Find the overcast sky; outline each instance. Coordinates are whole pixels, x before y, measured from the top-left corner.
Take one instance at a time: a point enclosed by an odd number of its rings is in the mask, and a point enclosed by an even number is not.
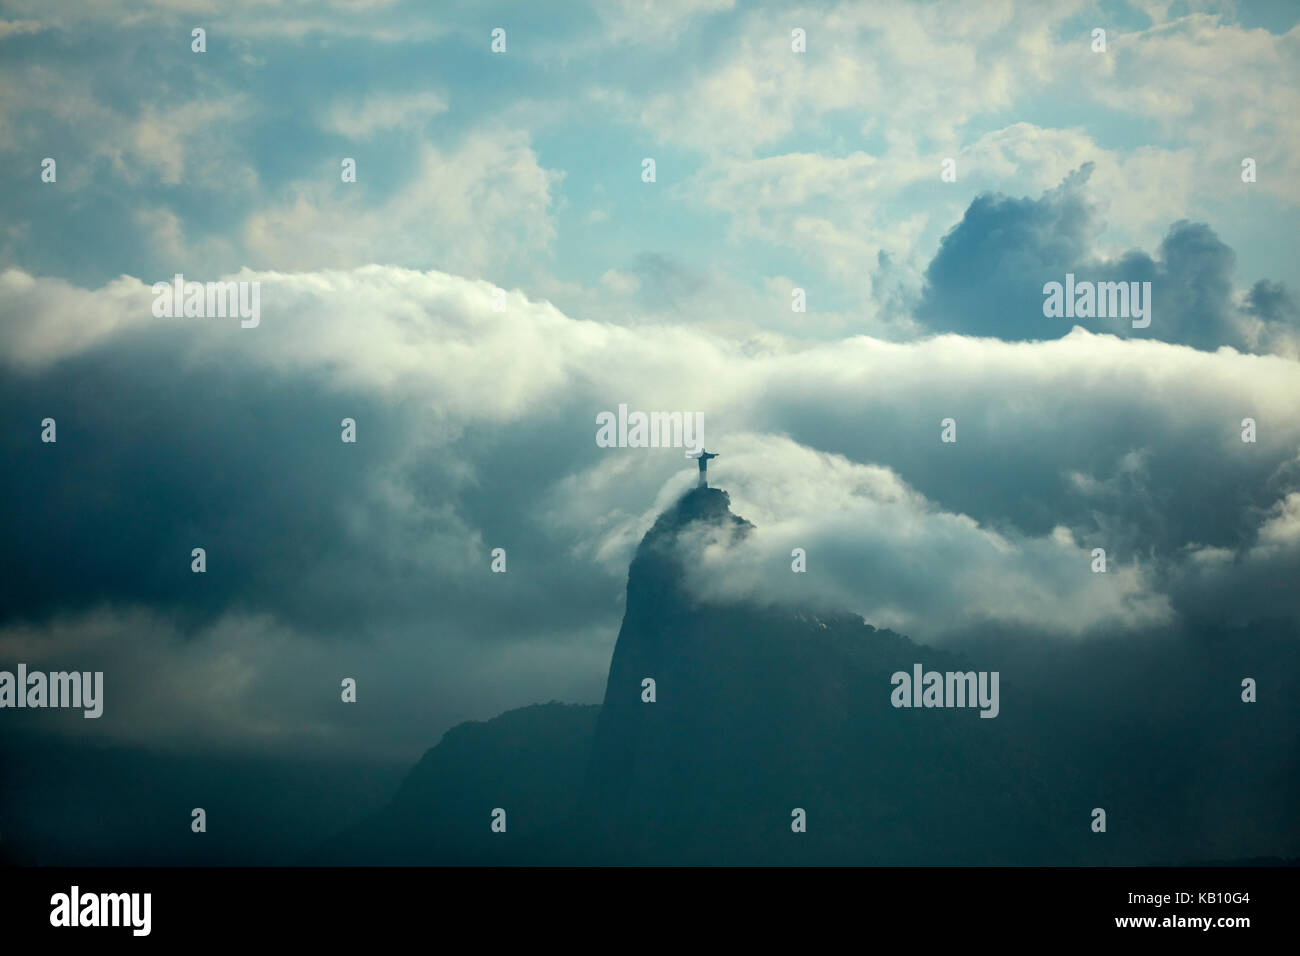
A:
[[[618,407],[703,414],[713,481],[758,531],[728,551],[701,542],[702,594],[843,606],[925,643],[953,646],[996,631],[1063,643],[1300,618],[1300,310],[1294,260],[1300,177],[1300,10],[1286,3],[733,4],[724,0],[515,4],[162,2],[55,3],[0,3],[0,490],[9,506],[0,549],[0,666],[105,671],[104,717],[6,712],[2,719],[130,745],[318,749],[414,758],[451,724],[540,700],[599,701],[621,613],[629,557],[658,512],[696,480],[680,449],[598,448],[595,416]],[[261,321],[155,318],[151,285],[174,276],[260,282]],[[1044,318],[1042,287],[1066,277],[1151,282],[1152,320]],[[358,705],[339,703],[341,678],[357,678]],[[794,547],[808,552],[808,574],[790,573]],[[193,547],[206,548],[207,573],[190,573]],[[356,444],[339,440],[343,417],[357,421]],[[507,549],[508,573],[490,573],[496,547]],[[57,420],[57,444],[40,442],[45,417]],[[956,443],[939,440],[944,418],[956,420]],[[206,53],[191,51],[193,28],[206,29]],[[807,312],[791,311],[793,288],[806,290]],[[56,159],[57,181],[41,181],[43,158]],[[356,160],[357,182],[341,182],[343,159]]]

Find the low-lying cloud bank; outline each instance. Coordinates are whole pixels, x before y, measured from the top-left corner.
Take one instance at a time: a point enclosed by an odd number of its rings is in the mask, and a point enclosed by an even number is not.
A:
[[[511,291],[497,312],[490,283],[373,265],[348,271],[238,273],[229,280],[261,283],[261,324],[247,330],[234,318],[154,319],[150,276],[88,289],[10,269],[0,274],[0,389],[6,420],[0,490],[14,506],[0,553],[0,647],[85,668],[75,657],[90,633],[113,633],[123,667],[147,634],[157,681],[208,683],[164,707],[136,709],[126,735],[143,739],[151,720],[201,730],[227,711],[244,714],[221,732],[246,737],[328,737],[308,700],[335,700],[350,649],[363,645],[374,681],[391,700],[415,691],[419,673],[442,703],[386,715],[419,723],[407,738],[427,738],[439,724],[550,696],[595,699],[609,658],[631,551],[660,508],[695,481],[695,466],[676,448],[598,448],[595,416],[619,407],[702,414],[713,460],[709,475],[758,532],[729,550],[701,541],[701,595],[843,605],[925,642],[961,644],[964,634],[1002,629],[1073,641],[1175,627],[1300,621],[1293,589],[1300,561],[1300,371],[1288,357],[1121,338],[1076,328],[1060,339],[1013,342],[949,334],[899,344],[861,336],[830,343],[731,341],[684,325],[624,326],[575,318]],[[272,721],[240,709],[292,661],[313,671],[310,693]],[[207,549],[208,572],[190,573],[191,548]],[[491,573],[491,550],[506,549],[508,573]],[[44,418],[56,419],[58,443],[40,442]],[[805,549],[808,573],[791,572],[792,548]],[[340,441],[342,419],[356,420],[357,443]],[[1095,548],[1106,549],[1106,574],[1093,572]]]

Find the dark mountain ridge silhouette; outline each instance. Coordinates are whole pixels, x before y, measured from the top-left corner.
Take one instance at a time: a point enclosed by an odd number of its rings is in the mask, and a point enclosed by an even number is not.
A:
[[[448,864],[813,864],[954,865],[1136,863],[1168,858],[1170,846],[1186,847],[1184,858],[1212,859],[1214,841],[1178,841],[1181,821],[1176,804],[1161,802],[1179,783],[1149,780],[1142,765],[1171,745],[1162,738],[1098,740],[1045,693],[1002,675],[1000,715],[990,720],[969,708],[894,708],[890,675],[919,663],[928,671],[999,670],[998,660],[974,662],[872,627],[854,614],[700,600],[689,586],[698,534],[741,539],[754,527],[732,513],[724,490],[694,488],[663,513],[642,540],[629,569],[626,606],[602,706],[539,704],[452,729],[412,770],[387,808],[322,847],[321,861],[341,863]],[[1115,832],[1092,833],[1090,812],[1099,805],[1130,820]],[[491,815],[498,807],[506,812],[506,832],[491,831]],[[1249,781],[1228,802],[1249,805]],[[806,833],[791,830],[796,810],[806,815]],[[655,701],[643,700],[645,679],[654,680]]]

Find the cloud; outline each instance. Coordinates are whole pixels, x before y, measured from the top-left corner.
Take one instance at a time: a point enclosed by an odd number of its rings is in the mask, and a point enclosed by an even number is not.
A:
[[[31,20],[0,20],[0,40],[12,36],[35,33],[43,29],[43,25],[37,21]]]
[[[1108,39],[1110,68],[1084,87],[1086,93],[1107,108],[1153,120],[1162,132],[1196,145],[1203,161],[1220,166],[1224,185],[1237,184],[1241,157],[1251,156],[1274,173],[1259,180],[1258,186],[1293,205],[1300,197],[1296,184],[1300,176],[1300,92],[1295,85],[1295,60],[1300,48],[1300,26],[1280,35],[1228,23],[1218,14],[1192,13],[1173,21],[1163,22],[1133,33],[1111,33]],[[1089,54],[1073,47],[1058,65],[1061,72],[1082,68]],[[1221,82],[1221,76],[1232,76],[1232,83]]]
[[[959,223],[946,235],[925,273],[926,283],[916,313],[933,328],[1014,340],[1053,337],[1067,333],[1072,320],[1044,316],[1045,284],[1065,282],[1068,273],[1078,282],[1150,283],[1151,327],[1137,330],[1123,317],[1081,319],[1100,331],[1188,344],[1200,349],[1276,347],[1285,352],[1294,329],[1286,327],[1293,315],[1285,311],[1286,293],[1266,284],[1248,301],[1249,318],[1239,308],[1234,291],[1235,253],[1205,224],[1180,221],[1170,225],[1154,258],[1136,249],[1111,260],[1097,258],[1091,245],[1099,231],[1095,207],[1084,190],[1094,168],[1089,162],[1038,199],[982,194],[972,203]]]
[[[431,118],[447,111],[448,103],[445,97],[433,91],[417,91],[408,93],[382,93],[337,101],[327,109],[321,119],[322,126],[329,131],[354,139],[369,139],[377,133],[398,129],[420,130]]]
[[[627,43],[664,42],[674,40],[694,19],[731,10],[736,0],[668,0],[652,3],[645,0],[611,0],[591,4],[604,25],[604,39],[610,43]]]
[[[182,0],[67,8],[16,0],[1,31],[0,150],[30,187],[39,157],[59,157],[58,187],[7,190],[0,270],[0,403],[6,411],[0,493],[18,504],[0,551],[0,652],[105,661],[122,705],[101,732],[123,741],[283,742],[418,749],[448,723],[544,698],[598,699],[633,548],[658,513],[695,478],[678,450],[597,449],[594,416],[618,406],[702,413],[722,455],[709,472],[758,531],[731,551],[700,541],[710,594],[847,606],[921,639],[959,644],[1014,631],[1035,646],[1099,647],[1219,626],[1294,630],[1300,309],[1277,255],[1295,204],[1297,30],[1276,34],[1149,4],[1151,28],[1108,27],[1109,54],[1090,52],[1084,3],[743,8],[722,0],[563,6],[539,21],[509,16],[510,55],[491,57],[482,5],[454,4],[433,18],[416,3],[253,4]],[[1153,327],[1044,319],[1041,287],[1066,273],[1153,282]],[[262,282],[262,325],[153,319],[149,285],[174,274]],[[353,671],[387,716],[338,714],[337,680]],[[649,193],[634,174],[641,155],[659,156],[661,183]],[[189,53],[188,30],[207,26],[209,54]],[[189,573],[190,548],[208,548],[207,575]],[[492,547],[508,549],[510,573],[487,570]],[[343,416],[358,420],[358,445],[338,441]],[[359,182],[339,182],[342,156],[359,160]],[[1238,180],[1244,155],[1259,160],[1258,184]],[[58,419],[58,445],[38,442],[44,417]],[[808,549],[809,574],[789,571],[794,546]],[[808,31],[808,53],[790,51],[793,26]],[[808,313],[791,313],[793,287],[808,291]],[[959,442],[939,442],[940,421],[953,417]],[[1244,417],[1258,421],[1258,443],[1240,442]],[[958,182],[938,179],[946,156],[957,158]],[[1107,549],[1108,573],[1090,571],[1095,547]]]
[[[1073,637],[1101,631],[1133,631],[1169,623],[1174,616],[1168,599],[1154,590],[1137,563],[1109,566],[1105,575],[1091,572],[1091,554],[1061,525],[1039,538],[982,526],[967,516],[942,510],[911,489],[886,467],[860,465],[770,436],[743,435],[731,441],[729,460],[742,474],[734,495],[758,527],[745,541],[727,548],[697,542],[700,572],[692,582],[703,597],[829,609],[850,608],[874,623],[935,642],[950,640],[977,625],[993,625]],[[791,572],[794,548],[803,548],[810,565],[806,576]]]
[[[416,150],[414,170],[404,184],[372,184],[374,171],[359,157],[356,184],[342,184],[339,158],[320,167],[317,179],[296,182],[282,201],[250,214],[243,227],[243,244],[251,258],[265,267],[287,270],[324,267],[350,267],[372,262],[408,266],[434,266],[453,272],[481,274],[490,267],[502,268],[513,259],[544,254],[556,235],[551,216],[553,192],[562,176],[541,166],[525,135],[516,131],[475,131],[453,148],[443,149],[423,141]]]
[[[715,156],[748,154],[799,129],[813,127],[830,112],[853,109],[865,117],[864,126],[874,126],[873,116],[886,109],[893,118],[906,117],[906,128],[923,131],[937,139],[955,139],[957,130],[974,116],[998,110],[1009,103],[1019,75],[1028,80],[1023,58],[1017,55],[1011,6],[976,11],[956,5],[886,7],[842,4],[826,9],[788,10],[779,25],[767,11],[752,11],[743,17],[726,55],[687,75],[678,87],[656,94],[645,106],[640,120],[659,136]],[[806,31],[808,53],[792,52],[790,30],[796,26]],[[1053,8],[1052,23],[1069,12]]]
[[[103,673],[102,715],[86,720],[80,711],[10,711],[14,732],[54,733],[81,738],[102,747],[118,744],[179,753],[251,751],[348,759],[363,751],[371,758],[410,764],[436,737],[437,729],[465,719],[486,719],[521,703],[520,685],[545,699],[593,698],[600,693],[602,676],[589,668],[592,641],[612,647],[612,634],[540,634],[537,642],[494,647],[448,634],[438,641],[422,640],[419,628],[362,637],[345,643],[323,641],[272,617],[231,612],[198,629],[183,628],[167,616],[143,607],[102,607],[83,613],[61,615],[41,625],[15,624],[0,627],[0,666],[11,671],[21,661],[30,671],[77,670]],[[341,705],[342,678],[356,681],[357,706]]]
[[[7,268],[0,275],[0,286],[10,315],[28,315],[28,320],[14,322],[0,334],[5,344],[5,364],[42,365],[66,356],[75,355],[111,336],[115,330],[126,328],[140,319],[136,312],[143,301],[145,287],[137,280],[123,277],[92,293],[59,279],[38,279],[20,270]],[[76,314],[76,321],[61,326],[54,317],[60,314]]]
[[[408,15],[412,7],[397,0],[322,0],[267,4],[257,0],[146,0],[140,3],[123,0],[105,0],[94,4],[63,9],[35,0],[10,0],[9,8],[39,19],[43,27],[72,32],[92,24],[133,27],[143,24],[176,23],[185,25],[187,34],[196,17],[220,24],[208,30],[217,36],[274,37],[297,41],[316,36],[360,38],[379,43],[413,42],[437,37],[441,32],[426,19],[413,21]]]
[[[263,322],[254,330],[218,319],[154,320],[148,284],[126,276],[95,290],[10,270],[0,276],[0,402],[8,416],[0,494],[20,502],[0,551],[0,626],[19,650],[108,647],[113,634],[139,642],[144,681],[174,672],[178,688],[212,671],[222,682],[194,692],[193,727],[223,707],[249,710],[220,732],[256,739],[317,739],[338,721],[299,694],[273,722],[254,699],[305,667],[325,698],[361,659],[392,700],[420,698],[413,674],[447,674],[447,706],[409,704],[427,727],[536,700],[541,691],[590,701],[600,693],[632,549],[658,512],[695,479],[680,449],[601,449],[594,444],[596,413],[618,406],[703,413],[709,445],[723,452],[709,472],[758,532],[736,551],[701,551],[713,593],[850,607],[924,641],[959,643],[992,627],[1074,640],[1241,617],[1300,620],[1284,582],[1295,569],[1299,377],[1293,360],[1086,333],[1031,344],[949,335],[902,343],[857,336],[826,343],[771,339],[760,349],[683,324],[629,327],[571,317],[512,291],[505,312],[492,312],[492,285],[447,274],[373,265],[357,269],[232,275],[262,283]],[[135,707],[120,733],[136,740],[167,736]],[[1238,424],[1248,414],[1259,421],[1259,442],[1243,445]],[[790,573],[790,549],[808,550],[809,574]],[[1202,601],[1244,587],[1259,603]],[[507,548],[508,573],[489,572],[491,548]],[[208,572],[190,573],[190,548],[206,547]],[[338,440],[343,416],[357,419],[358,444]],[[940,419],[957,419],[958,443],[940,443]],[[41,444],[39,422],[57,419],[59,443]],[[1091,548],[1107,549],[1108,573],[1091,573]]]
[[[249,191],[257,186],[257,174],[232,145],[229,130],[248,121],[255,108],[245,97],[234,96],[193,101],[164,108],[148,106],[118,134],[108,136],[95,150],[110,159],[115,173],[128,182],[138,181],[141,170],[156,174],[164,185],[174,186],[182,184],[236,193]]]

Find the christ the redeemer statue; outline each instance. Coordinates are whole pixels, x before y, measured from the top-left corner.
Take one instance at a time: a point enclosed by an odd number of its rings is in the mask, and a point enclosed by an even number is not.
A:
[[[707,487],[706,475],[707,463],[708,460],[718,457],[718,453],[709,453],[702,447],[699,452],[695,454],[687,454],[686,457],[697,459],[699,473],[697,487]]]

